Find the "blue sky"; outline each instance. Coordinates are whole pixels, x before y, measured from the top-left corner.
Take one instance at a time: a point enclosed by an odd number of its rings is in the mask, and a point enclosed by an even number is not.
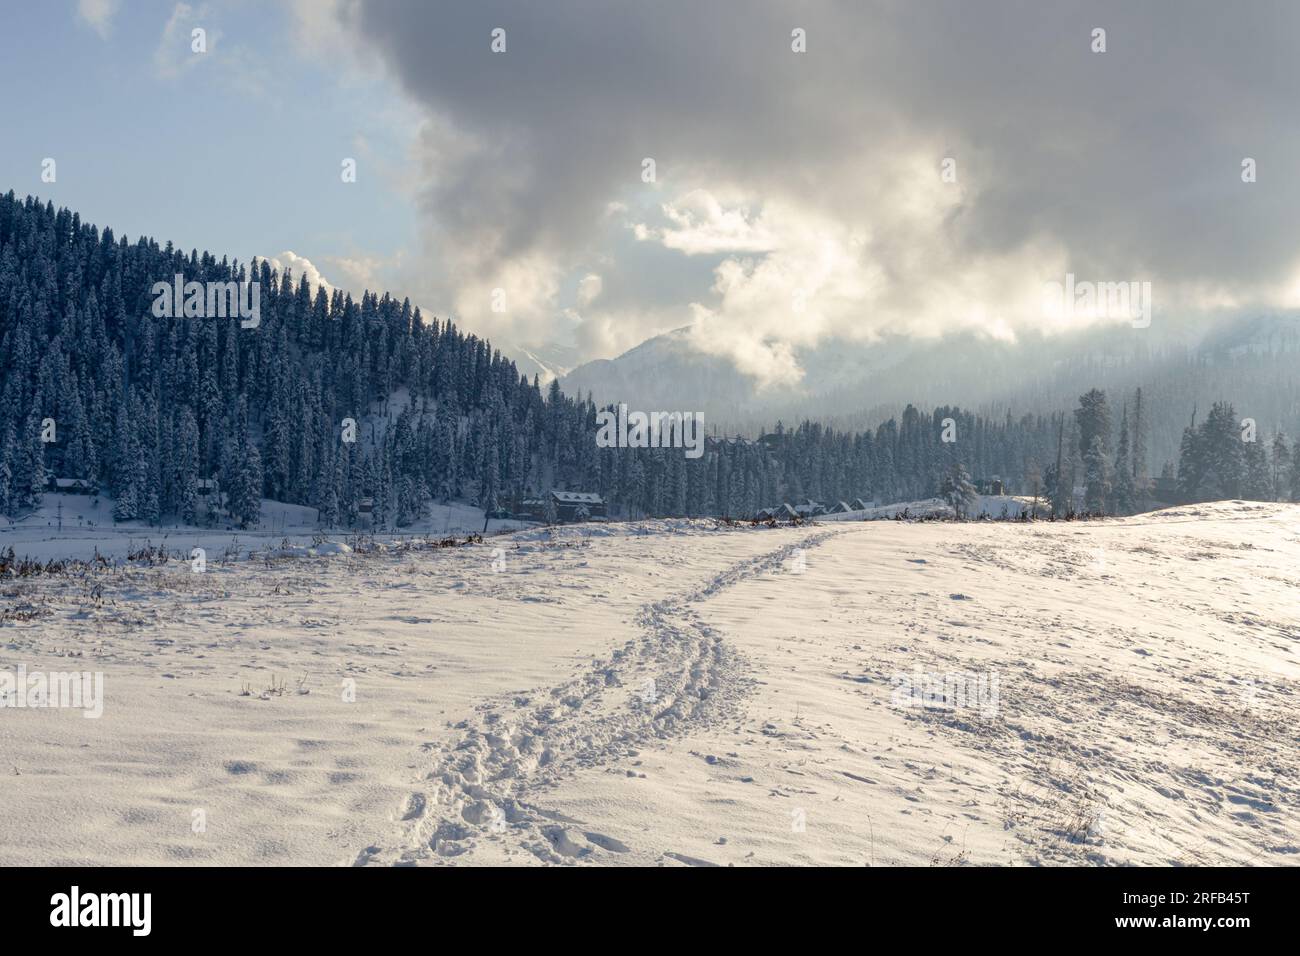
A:
[[[36,194],[78,211],[85,219],[134,238],[143,233],[181,246],[247,258],[292,250],[321,264],[334,257],[392,257],[412,243],[416,218],[409,200],[391,188],[366,159],[375,153],[401,155],[407,148],[403,126],[393,120],[401,101],[382,79],[332,73],[328,61],[300,53],[292,39],[288,7],[252,2],[183,6],[171,33],[166,32],[178,4],[138,0],[122,4],[100,31],[79,14],[77,2],[4,3],[5,55],[0,58],[6,141],[0,152],[0,189]],[[208,32],[208,53],[191,53],[191,26],[201,26]],[[340,182],[341,158],[359,158],[357,183]],[[43,158],[56,159],[57,182],[41,182]]]

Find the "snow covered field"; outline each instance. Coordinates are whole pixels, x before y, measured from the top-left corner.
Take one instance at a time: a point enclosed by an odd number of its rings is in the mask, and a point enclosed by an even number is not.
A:
[[[804,528],[714,530],[711,522],[674,521],[522,531],[474,545],[439,550],[215,562],[199,575],[183,563],[3,581],[0,592],[0,673],[103,672],[103,716],[87,719],[79,708],[0,708],[0,864],[658,864],[671,865],[1296,864],[1299,860],[1300,506],[1218,503],[1092,523],[827,522]]]
[[[12,548],[18,558],[27,557],[38,560],[73,558],[88,560],[95,554],[118,561],[144,546],[161,547],[171,554],[189,557],[193,548],[203,548],[210,560],[232,550],[242,557],[281,547],[287,541],[292,547],[307,547],[320,533],[315,508],[263,499],[261,524],[254,530],[246,530],[175,525],[152,526],[142,521],[113,522],[113,501],[108,495],[93,497],[69,494],[46,494],[40,507],[16,522],[0,514],[0,551]],[[384,542],[415,537],[484,534],[484,510],[458,502],[430,505],[427,518],[402,529],[400,533],[375,533],[373,537]],[[488,535],[531,526],[528,522],[492,519],[487,524]],[[331,540],[345,542],[354,532],[340,530],[329,533]]]

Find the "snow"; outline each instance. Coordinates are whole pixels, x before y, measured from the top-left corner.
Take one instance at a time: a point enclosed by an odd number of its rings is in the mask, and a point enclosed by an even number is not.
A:
[[[944,499],[932,498],[919,501],[897,503],[870,508],[817,516],[814,521],[854,521],[892,519],[906,513],[908,517],[921,518],[954,517],[953,508]],[[1034,505],[1033,497],[980,495],[975,505],[965,511],[967,517],[984,517],[996,519],[1016,519],[1023,512],[1032,513]],[[1038,515],[1045,515],[1049,509],[1045,501],[1040,498],[1037,503]]]
[[[812,527],[726,529],[704,520],[536,528],[454,548],[212,561],[201,575],[182,565],[112,567],[2,581],[0,671],[102,671],[104,716],[88,720],[76,709],[0,708],[0,864],[606,864],[677,865],[1294,864],[1300,851],[1296,649],[1300,641],[1300,506],[1217,502],[1124,519],[1065,523],[824,521]],[[955,679],[983,698],[948,707],[899,692]]]
[[[484,534],[484,510],[459,502],[431,505],[425,519],[393,532],[371,532],[365,529],[320,529],[315,508],[263,499],[261,523],[254,529],[229,528],[223,525],[210,529],[171,523],[153,527],[142,521],[114,523],[112,497],[46,493],[39,509],[15,521],[0,515],[0,552],[12,547],[16,556],[42,560],[72,558],[87,560],[96,554],[119,561],[146,544],[163,548],[170,554],[188,559],[193,548],[204,548],[209,558],[233,550],[241,557],[265,552],[311,554],[338,553],[348,539],[362,534],[382,542],[395,542],[418,537]],[[487,524],[487,536],[533,526],[527,521],[492,519]],[[319,540],[323,535],[334,540],[324,543]]]

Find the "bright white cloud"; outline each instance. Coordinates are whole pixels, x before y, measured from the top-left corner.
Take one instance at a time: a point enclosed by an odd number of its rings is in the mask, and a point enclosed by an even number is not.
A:
[[[943,223],[954,199],[929,186],[928,169],[899,170],[899,175],[917,179],[899,192],[907,201],[892,204],[877,196],[871,229],[793,202],[769,201],[752,220],[763,235],[768,250],[757,255],[730,254],[714,269],[713,302],[697,301],[691,305],[696,320],[689,339],[703,352],[729,357],[738,368],[764,385],[795,386],[803,379],[795,351],[831,338],[869,340],[888,333],[926,336],[966,329],[1006,338],[1018,327],[1044,328],[1042,285],[1064,261],[1059,251],[1034,242],[973,258],[955,242],[943,240]],[[740,221],[725,209],[712,221]],[[677,248],[692,244],[677,233]]]
[[[323,288],[327,294],[332,294],[335,286],[327,280],[310,260],[287,249],[278,255],[269,257],[255,257],[255,262],[265,259],[271,267],[283,276],[286,268],[292,269],[294,286],[305,275],[312,289]]]
[[[704,189],[695,189],[675,201],[662,204],[660,208],[670,225],[659,230],[640,223],[634,227],[638,240],[657,240],[666,247],[691,255],[744,252],[758,253],[773,251],[779,242],[760,218],[752,217],[746,208],[725,208],[712,193]]]
[[[557,304],[563,274],[554,261],[544,256],[524,256],[505,261],[491,274],[468,278],[459,288],[454,301],[455,317],[474,332],[500,341],[531,343],[550,339],[558,321],[568,323]]]

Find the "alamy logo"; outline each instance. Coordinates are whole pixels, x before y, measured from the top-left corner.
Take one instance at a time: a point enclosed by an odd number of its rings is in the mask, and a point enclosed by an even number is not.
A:
[[[136,937],[148,936],[151,931],[151,893],[81,893],[78,886],[72,885],[70,893],[55,893],[50,900],[51,905],[50,924],[55,927],[130,927]]]
[[[1047,316],[1054,318],[1068,318],[1076,316],[1121,319],[1129,320],[1134,328],[1148,328],[1151,323],[1152,296],[1151,281],[1096,282],[1076,280],[1073,273],[1067,273],[1064,283],[1053,281],[1046,283],[1044,305]]]
[[[685,448],[685,458],[698,459],[703,453],[704,445],[703,413],[654,411],[648,414],[640,411],[629,412],[627,404],[619,404],[616,412],[608,409],[597,412],[596,419],[599,430],[596,437],[597,446],[603,448]]]
[[[891,681],[895,688],[891,695],[891,705],[900,708],[917,708],[951,710],[975,709],[985,718],[996,717],[999,709],[999,679],[997,674],[961,672],[934,673],[917,670],[910,674],[894,674]]]
[[[103,715],[103,672],[28,672],[25,665],[20,664],[15,673],[0,670],[0,708],[34,709],[39,708],[59,708],[82,709],[84,718],[97,719]]]
[[[248,282],[185,282],[183,274],[175,274],[172,283],[161,281],[152,284],[151,293],[155,298],[152,307],[152,315],[157,318],[216,318],[239,317],[241,328],[250,329],[260,326],[260,283],[256,281]]]

